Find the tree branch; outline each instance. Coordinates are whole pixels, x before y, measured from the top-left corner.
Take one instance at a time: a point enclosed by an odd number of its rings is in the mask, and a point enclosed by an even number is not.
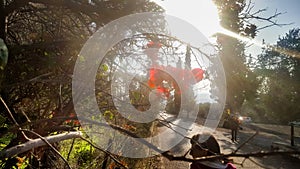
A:
[[[277,155],[287,155],[296,154],[300,155],[300,151],[275,151],[265,152],[263,151],[247,153],[237,153],[235,152],[227,154],[220,154],[211,156],[207,156],[194,159],[188,158],[185,156],[176,156],[168,152],[165,152],[149,142],[144,139],[139,139],[140,142],[150,148],[160,153],[170,161],[183,161],[187,162],[206,161],[218,159],[222,159],[230,157],[242,157],[246,158],[253,157],[259,157]],[[33,148],[42,146],[47,144],[40,138],[39,139],[31,140],[23,144],[15,146],[11,148],[4,150],[0,152],[0,158],[5,158],[13,156],[27,151]],[[45,139],[50,143],[52,143],[74,138],[80,138],[89,142],[92,146],[97,147],[93,143],[82,137],[82,132],[69,132],[71,133],[66,133],[53,136],[45,137]],[[84,121],[106,127],[111,127],[114,129],[124,133],[132,137],[139,138],[136,134],[123,128],[119,126],[102,123],[81,117]],[[101,149],[100,150],[106,153],[110,153]],[[252,136],[250,139],[255,136]]]
[[[9,115],[9,116],[16,126],[20,129],[20,126],[14,117],[12,113],[7,105],[1,96],[0,95],[0,100],[6,109]],[[21,133],[25,139],[29,140],[29,139],[23,131],[21,131]]]
[[[18,154],[23,153],[37,147],[48,145],[44,142],[46,141],[50,144],[74,138],[80,138],[82,135],[82,133],[78,131],[79,132],[72,132],[60,134],[52,136],[45,137],[36,139],[30,140],[22,144],[0,151],[0,159],[3,158],[8,158]],[[29,132],[29,130],[26,130],[26,132]],[[25,131],[24,129],[23,131]]]
[[[260,151],[259,152],[243,153],[238,153],[222,154],[210,156],[206,156],[193,159],[189,158],[187,158],[184,156],[175,156],[168,153],[170,152],[163,153],[161,154],[169,160],[172,161],[181,161],[190,162],[203,161],[207,161],[219,159],[223,159],[229,157],[243,157],[247,158],[252,157],[262,157],[266,156],[283,155],[288,155],[295,154],[299,155],[300,153],[300,151],[272,151],[268,152]]]
[[[249,7],[250,5],[250,3],[248,7],[244,14],[240,17],[240,19],[246,21],[244,22],[248,22],[245,20],[249,20],[254,19],[268,22],[269,24],[256,29],[256,31],[258,31],[269,27],[276,26],[284,26],[294,24],[292,23],[288,23],[284,24],[278,23],[276,22],[278,21],[273,19],[277,17],[280,15],[282,15],[286,13],[287,12],[281,13],[283,12],[278,12],[276,8],[276,10],[274,14],[268,17],[262,17],[258,15],[260,14],[267,11],[267,8],[260,9],[252,13],[251,12],[251,11],[254,6],[253,4],[252,7]]]
[[[6,109],[9,115],[9,116],[16,126],[19,126],[18,122],[17,122],[12,113],[5,102],[1,96],[0,95],[0,100]]]
[[[21,131],[28,132],[37,136],[38,137],[47,145],[58,155],[59,155],[60,158],[64,161],[66,166],[68,166],[69,169],[71,169],[71,167],[68,162],[60,153],[53,145],[50,145],[52,144],[48,142],[47,139],[46,139],[37,133],[33,131],[25,129],[21,129]]]
[[[121,162],[114,157],[110,152],[102,149],[97,146],[89,140],[83,137],[80,137],[81,139],[87,142],[92,146],[97,149],[105,153],[113,159],[116,163],[125,168],[128,169],[128,167],[123,164],[121,163],[123,162]]]
[[[258,129],[255,134],[254,134],[244,142],[232,153],[235,153],[239,150],[247,143],[251,140],[260,133],[259,132]]]
[[[171,161],[183,161],[188,162],[205,161],[219,159],[223,159],[229,157],[243,157],[247,158],[252,157],[259,157],[275,155],[285,155],[296,154],[300,154],[300,150],[294,151],[273,151],[267,152],[261,151],[257,152],[245,153],[237,153],[235,152],[227,154],[219,154],[211,156],[207,156],[193,159],[189,158],[188,159],[185,155],[183,156],[176,156],[172,154],[169,154],[169,151],[164,152],[166,151],[161,150],[157,147],[151,143],[142,138],[138,140],[143,144],[155,151],[162,154],[166,158]],[[141,138],[136,135],[136,134],[132,132],[115,125],[110,124],[110,125],[91,120],[84,117],[81,117],[83,120],[94,124],[106,127],[110,127],[126,134],[132,137],[137,138]],[[256,134],[250,138],[247,140],[251,140]]]

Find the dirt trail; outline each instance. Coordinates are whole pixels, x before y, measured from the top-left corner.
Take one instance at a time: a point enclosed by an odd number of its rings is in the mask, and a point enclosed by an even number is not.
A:
[[[220,145],[222,153],[229,153],[235,150],[240,144],[244,142],[254,134],[257,130],[261,131],[254,138],[242,147],[239,151],[241,153],[257,152],[262,150],[269,151],[273,142],[283,142],[288,144],[290,139],[289,134],[290,130],[289,126],[266,125],[255,124],[251,125],[244,125],[242,130],[239,131],[238,138],[238,143],[233,143],[230,139],[230,130],[222,128],[216,128],[218,129],[212,133],[217,139]],[[278,155],[276,156],[272,156],[257,158],[251,158],[244,160],[244,158],[233,158],[235,164],[237,168],[246,169],[259,169],[263,168],[272,169],[300,169],[300,159],[292,156],[287,155],[285,156]],[[185,162],[170,161],[162,157],[159,165],[158,165],[160,169],[188,169],[190,164]],[[177,155],[181,155],[188,151],[190,147],[189,140],[185,138],[182,142],[169,151]],[[193,131],[189,132],[189,136],[193,135],[197,133],[203,129],[201,125],[196,124],[192,127]],[[296,135],[299,134],[300,136],[300,130],[296,131]],[[239,164],[243,163],[243,165]]]

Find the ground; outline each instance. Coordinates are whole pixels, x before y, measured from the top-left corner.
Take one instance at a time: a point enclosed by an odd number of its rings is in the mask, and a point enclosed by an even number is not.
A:
[[[245,153],[262,151],[270,151],[273,142],[282,142],[288,145],[290,144],[290,127],[288,126],[277,125],[259,124],[252,123],[250,124],[244,124],[243,129],[239,131],[238,136],[238,142],[233,143],[230,138],[231,137],[230,130],[222,128],[216,128],[218,129],[212,133],[217,139],[220,145],[222,153],[229,153],[233,151],[252,136],[256,131],[260,131],[253,139],[245,144],[238,152],[241,153]],[[251,158],[244,160],[243,162],[244,158],[232,158],[236,167],[243,169],[259,169],[263,168],[272,169],[298,169],[300,165],[300,158],[289,155],[275,155],[277,156],[272,156],[256,158]],[[188,169],[190,164],[186,162],[178,162],[170,161],[162,156],[158,166],[159,169]],[[188,151],[190,147],[189,139],[184,139],[181,143],[172,149],[171,148],[171,152],[177,155],[181,155]],[[196,124],[191,127],[193,130],[189,132],[189,137],[195,134],[201,130],[203,126]],[[300,136],[300,128],[295,128],[295,136]],[[299,137],[296,137],[295,143],[300,143]]]

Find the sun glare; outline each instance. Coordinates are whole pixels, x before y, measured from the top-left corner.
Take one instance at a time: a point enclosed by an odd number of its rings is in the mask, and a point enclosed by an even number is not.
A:
[[[290,51],[286,49],[277,48],[270,46],[261,43],[256,40],[241,36],[240,35],[225,29],[220,26],[217,8],[213,3],[212,0],[163,0],[165,1],[159,0],[152,0],[155,2],[166,10],[166,14],[174,16],[184,20],[195,26],[198,30],[202,32],[203,35],[207,37],[210,42],[215,42],[214,34],[221,33],[233,37],[249,44],[253,44],[258,47],[263,48],[268,48],[280,53],[294,57],[300,58],[300,52]]]
[[[209,39],[211,39],[214,34],[220,31],[220,28],[218,14],[216,6],[215,6],[211,0],[167,0],[163,1],[159,0],[152,0],[161,6],[166,10],[166,14],[174,16],[184,20],[188,22],[193,25],[200,31]]]
[[[296,58],[300,58],[300,53],[296,51],[291,50],[277,47],[275,46],[271,46],[267,44],[263,44],[262,42],[257,41],[257,40],[245,37],[238,34],[230,31],[223,28],[222,27],[219,31],[219,33],[221,33],[232,37],[247,43],[250,44],[252,44],[261,48],[263,48],[275,51],[276,52],[283,54],[287,56],[295,57]]]

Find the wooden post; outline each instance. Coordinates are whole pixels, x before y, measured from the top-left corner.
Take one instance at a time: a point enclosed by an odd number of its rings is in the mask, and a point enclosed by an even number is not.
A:
[[[294,146],[294,125],[295,124],[291,123],[291,146]]]

